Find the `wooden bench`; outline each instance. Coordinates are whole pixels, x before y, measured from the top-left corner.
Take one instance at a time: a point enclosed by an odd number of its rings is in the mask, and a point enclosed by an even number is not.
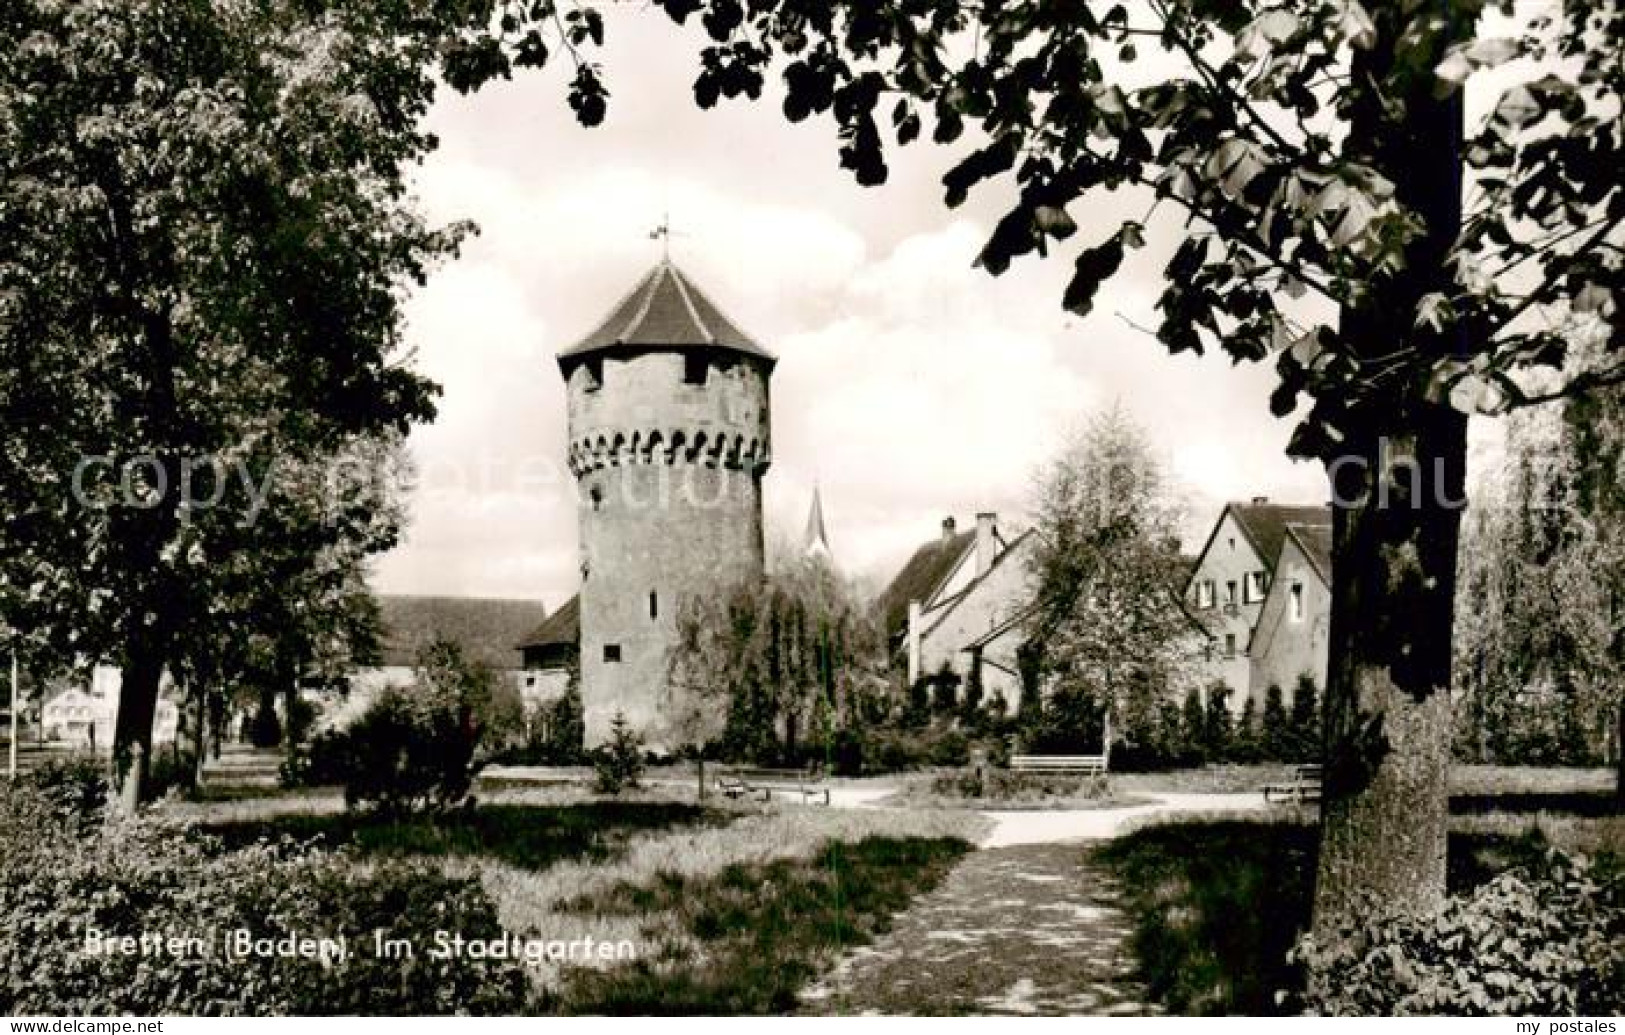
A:
[[[1292,775],[1288,781],[1267,784],[1262,790],[1266,803],[1294,804],[1319,803],[1322,795],[1322,766],[1317,763],[1292,766]]]
[[[1018,755],[1011,756],[1009,768],[1013,771],[1065,775],[1101,776],[1107,774],[1109,756],[1105,754],[1072,756]]]
[[[830,805],[830,790],[824,782],[822,774],[814,770],[755,768],[737,768],[724,771],[717,776],[716,786],[725,796],[736,799],[748,794],[760,793],[764,802],[770,800],[774,792],[799,794],[804,804],[822,795],[822,804]]]

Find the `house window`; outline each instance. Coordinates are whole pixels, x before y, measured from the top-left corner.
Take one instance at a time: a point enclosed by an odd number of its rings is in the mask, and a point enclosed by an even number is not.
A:
[[[1236,635],[1232,633],[1225,635],[1225,658],[1233,658],[1236,656]]]
[[[1226,594],[1225,601],[1227,606],[1233,607],[1237,602],[1237,583],[1233,580],[1226,582]]]
[[[606,663],[619,663],[622,659],[621,645],[617,644],[605,644],[603,648],[603,661]]]
[[[1262,572],[1250,572],[1246,577],[1244,588],[1244,600],[1248,603],[1261,602],[1266,596],[1266,575]]]
[[[649,616],[652,621],[659,618],[659,608],[658,595],[656,591],[650,591],[648,599]]]
[[[1303,583],[1295,582],[1290,586],[1289,601],[1291,620],[1295,622],[1303,621],[1304,614]]]
[[[1212,608],[1214,604],[1215,585],[1213,580],[1204,580],[1196,583],[1196,607],[1200,609]]]
[[[683,381],[685,385],[702,386],[706,384],[708,372],[708,365],[707,358],[702,354],[686,354],[684,358],[684,372]]]
[[[591,392],[599,390],[603,383],[603,362],[601,358],[588,359],[583,365],[584,373],[584,390]]]
[[[537,681],[537,677],[533,675],[526,677],[526,687],[534,687]]]

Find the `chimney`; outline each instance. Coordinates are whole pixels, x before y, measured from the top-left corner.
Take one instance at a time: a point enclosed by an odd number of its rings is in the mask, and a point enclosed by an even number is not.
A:
[[[996,512],[982,512],[977,514],[977,522],[975,546],[976,555],[975,560],[977,577],[985,574],[993,564],[996,550]]]
[[[944,518],[942,522],[941,530],[942,541],[945,543],[952,540],[956,533],[956,521],[951,515]]]

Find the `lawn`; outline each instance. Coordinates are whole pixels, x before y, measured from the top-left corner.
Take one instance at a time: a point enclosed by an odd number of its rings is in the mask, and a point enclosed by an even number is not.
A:
[[[732,864],[707,877],[660,871],[650,882],[622,882],[562,903],[564,911],[626,918],[648,933],[676,932],[680,939],[659,939],[660,951],[630,965],[607,970],[576,969],[542,997],[547,1007],[564,1014],[649,1014],[758,1015],[787,1013],[797,1007],[797,992],[851,946],[867,943],[915,896],[935,888],[970,846],[963,839],[870,836],[854,843],[830,840],[812,857]]]
[[[692,788],[651,789],[614,799],[597,797],[580,786],[534,787],[490,793],[474,808],[396,821],[346,812],[335,795],[287,795],[171,806],[232,846],[285,837],[347,847],[358,853],[357,866],[376,858],[428,858],[450,875],[476,874],[494,899],[503,928],[521,938],[633,943],[635,961],[540,961],[529,969],[537,1011],[557,1013],[776,1013],[793,1008],[795,992],[849,947],[886,928],[892,915],[937,883],[986,827],[975,815],[716,801],[704,807],[676,798]]]

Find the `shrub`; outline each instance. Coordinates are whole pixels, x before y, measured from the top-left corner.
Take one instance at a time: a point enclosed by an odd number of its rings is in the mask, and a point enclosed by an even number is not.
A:
[[[931,781],[930,788],[933,794],[948,797],[979,799],[990,802],[1021,803],[1025,804],[1040,803],[1057,799],[1082,799],[1099,800],[1109,796],[1110,786],[1108,777],[1023,773],[993,766],[986,766],[978,772],[969,770],[940,774]]]
[[[1284,695],[1280,686],[1272,682],[1267,688],[1261,722],[1260,739],[1261,751],[1267,761],[1294,761],[1289,717],[1284,704]]]
[[[524,965],[513,961],[430,955],[437,929],[483,940],[504,938],[494,905],[475,877],[448,878],[421,861],[359,865],[353,858],[282,842],[229,851],[193,829],[152,817],[120,818],[79,837],[41,820],[53,808],[44,793],[19,786],[0,805],[0,852],[11,863],[20,851],[33,854],[35,866],[7,865],[0,874],[0,976],[0,997],[10,1013],[45,1015],[167,1014],[214,1015],[512,1013],[526,1006]],[[255,939],[344,938],[344,954],[324,959],[260,952],[232,953],[239,930]],[[175,936],[199,941],[188,952],[86,952],[91,930],[108,937]],[[415,946],[411,959],[378,958],[374,951],[374,931]],[[25,845],[16,844],[18,829],[33,824]]]
[[[50,759],[19,777],[18,787],[38,794],[47,810],[75,828],[82,828],[99,819],[107,803],[110,785],[105,765],[93,756],[73,756],[67,759]]]
[[[1294,950],[1293,958],[1307,967],[1308,981],[1301,1005],[1307,1012],[1346,1015],[1617,1015],[1625,1010],[1625,882],[1617,873],[1604,880],[1585,862],[1552,849],[1534,866],[1501,875],[1466,896],[1453,898],[1436,914],[1417,916],[1373,908],[1323,945],[1306,936]]]
[[[598,749],[593,760],[596,777],[596,787],[601,793],[618,794],[625,788],[636,787],[645,767],[643,739],[629,726],[623,713],[618,712],[612,721],[609,741]]]
[[[1295,756],[1288,761],[1318,761],[1323,754],[1321,718],[1317,687],[1312,677],[1306,673],[1299,678],[1293,692],[1289,724],[1291,747]]]
[[[1209,686],[1207,692],[1205,717],[1202,739],[1208,758],[1216,761],[1230,757],[1233,733],[1229,700],[1233,690],[1226,684],[1218,680]]]
[[[830,746],[830,756],[833,772],[841,776],[860,776],[864,771],[866,745],[863,730],[859,728],[843,727],[834,733]]]
[[[280,770],[285,786],[344,785],[347,805],[393,814],[451,806],[464,799],[483,760],[475,757],[486,736],[499,736],[511,726],[514,695],[505,694],[486,667],[466,661],[456,644],[437,640],[418,655],[416,686],[384,688],[349,728],[318,733],[306,748],[293,751]]]
[[[1206,761],[1207,727],[1206,714],[1200,690],[1193,685],[1188,691],[1182,708],[1180,741],[1184,749],[1182,761],[1187,765],[1201,765]]]

